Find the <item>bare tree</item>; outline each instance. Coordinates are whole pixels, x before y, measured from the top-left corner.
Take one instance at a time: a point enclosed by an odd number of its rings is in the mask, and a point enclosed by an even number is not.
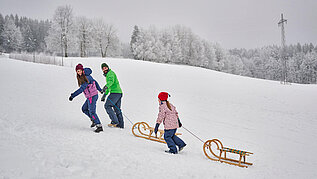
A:
[[[53,23],[56,23],[60,29],[59,28],[60,33],[60,37],[62,52],[64,49],[64,56],[67,57],[68,57],[68,50],[70,42],[70,34],[72,33],[73,27],[73,14],[71,6],[67,5],[65,6],[59,6],[56,10],[53,19]]]
[[[113,52],[117,50],[118,50],[119,43],[119,39],[118,39],[116,30],[112,24],[106,24],[102,19],[98,19],[94,21],[93,33],[94,35],[94,42],[96,47],[99,48],[102,58],[107,57],[109,52]]]
[[[92,39],[91,38],[92,35],[91,34],[92,29],[91,27],[92,23],[91,20],[90,20],[85,17],[79,17],[76,19],[76,23],[78,31],[77,37],[79,46],[80,53],[80,57],[87,57],[88,55],[88,51],[89,47],[91,44]]]

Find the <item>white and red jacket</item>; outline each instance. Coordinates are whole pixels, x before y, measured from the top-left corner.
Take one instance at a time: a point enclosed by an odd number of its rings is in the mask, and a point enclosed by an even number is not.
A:
[[[171,110],[168,107],[166,101],[162,101],[159,107],[159,111],[157,121],[155,121],[159,124],[161,124],[163,121],[164,126],[164,130],[165,128],[166,130],[179,128],[178,118],[178,113],[176,110],[175,106],[173,106],[170,102]]]

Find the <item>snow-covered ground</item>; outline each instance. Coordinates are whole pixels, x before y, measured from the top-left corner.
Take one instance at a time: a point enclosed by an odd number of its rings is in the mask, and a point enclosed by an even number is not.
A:
[[[316,178],[317,158],[315,153],[317,146],[316,138],[317,134],[317,85],[282,85],[278,82],[255,79],[227,74],[194,67],[153,63],[126,59],[76,58],[66,59],[66,67],[30,63],[9,59],[3,55],[0,59],[0,93],[0,178],[160,178],[164,177],[177,178]],[[135,137],[131,134],[131,124],[125,119],[125,130],[104,127],[104,132],[97,134],[90,129],[90,121],[81,111],[81,106],[84,101],[83,94],[69,102],[68,97],[77,87],[74,66],[79,62],[93,69],[93,76],[101,85],[105,85],[105,79],[102,75],[100,67],[101,62],[106,62],[116,72],[124,92],[122,110],[134,122],[145,121],[154,126],[158,111],[157,95],[161,91],[168,91],[171,95],[170,100],[178,109],[183,125],[204,140],[218,138],[226,146],[250,151],[255,154],[246,159],[255,164],[247,169],[209,160],[203,154],[202,143],[183,129],[178,130],[184,135],[180,136],[188,145],[179,155],[172,155],[165,153],[166,145]],[[97,101],[97,113],[105,127],[110,121],[103,107],[103,102]]]

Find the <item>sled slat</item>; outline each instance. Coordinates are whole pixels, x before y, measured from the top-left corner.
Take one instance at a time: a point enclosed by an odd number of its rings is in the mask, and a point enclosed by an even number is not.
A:
[[[154,128],[149,126],[147,123],[143,122],[138,122],[134,124],[132,128],[132,133],[137,137],[143,138],[146,139],[163,143],[166,143],[163,136],[164,134],[164,130],[159,129],[158,131],[158,135],[156,136],[155,137]],[[175,133],[175,135],[181,135],[181,133]]]
[[[246,168],[250,165],[254,165],[251,163],[246,162],[246,156],[249,156],[254,153],[226,147],[223,147],[222,143],[217,139],[211,139],[213,140],[209,140],[204,143],[203,150],[205,154],[209,159],[226,163],[242,167],[246,167]],[[239,155],[239,160],[231,159],[232,158],[227,158],[227,152],[237,154]],[[218,155],[213,151],[211,146],[212,144],[213,143],[217,148],[215,149],[219,150],[219,155]],[[223,157],[222,155],[223,152]]]

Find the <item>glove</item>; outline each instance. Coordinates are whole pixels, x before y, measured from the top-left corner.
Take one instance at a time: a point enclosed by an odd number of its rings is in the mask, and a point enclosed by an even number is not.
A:
[[[179,117],[178,119],[179,127],[182,127],[182,122],[181,124]]]
[[[69,98],[69,101],[72,101],[73,99],[73,97],[71,95]]]
[[[101,96],[101,101],[104,102],[106,97],[106,94],[103,94],[102,98]]]
[[[105,85],[102,90],[101,93],[107,92],[105,91],[109,88]]]
[[[158,123],[156,123],[156,125],[154,129],[155,137],[157,135],[158,129],[160,124]]]

